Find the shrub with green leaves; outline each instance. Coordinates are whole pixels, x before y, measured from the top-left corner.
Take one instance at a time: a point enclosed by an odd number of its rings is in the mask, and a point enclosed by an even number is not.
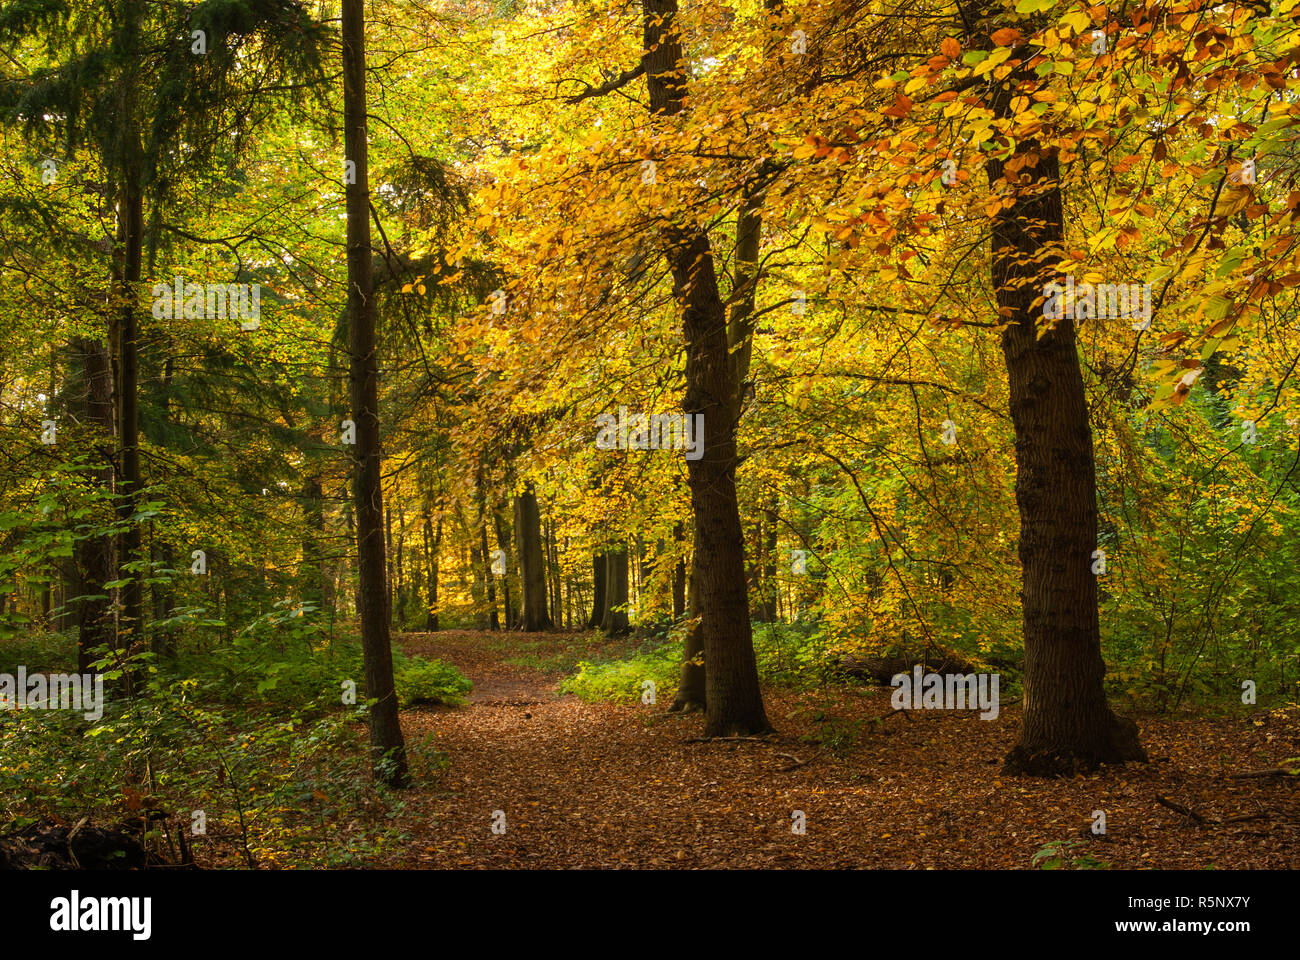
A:
[[[560,693],[571,693],[588,702],[604,701],[635,702],[641,699],[644,681],[654,681],[657,700],[670,696],[677,686],[681,651],[680,644],[653,642],[644,645],[629,657],[594,662],[585,660],[578,663],[576,673],[561,682]]]
[[[396,653],[394,658],[395,684],[400,704],[404,707],[419,704],[442,704],[456,707],[465,703],[464,695],[472,689],[472,682],[454,666],[438,660],[431,660],[416,656],[408,657]]]

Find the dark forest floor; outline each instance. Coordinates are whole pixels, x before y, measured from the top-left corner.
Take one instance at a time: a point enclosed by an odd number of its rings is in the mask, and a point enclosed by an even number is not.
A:
[[[571,636],[444,632],[401,637],[404,651],[454,663],[476,683],[468,707],[405,710],[402,719],[407,739],[431,734],[452,763],[437,783],[407,795],[412,842],[400,860],[378,866],[456,868],[676,867],[681,868],[1030,868],[1033,855],[1050,842],[1073,841],[1068,855],[1118,868],[1296,868],[1300,863],[1300,777],[1235,777],[1300,755],[1296,715],[1263,714],[1247,719],[1136,717],[1152,762],[1056,782],[1001,777],[1001,760],[1015,739],[1020,719],[1018,705],[985,722],[973,713],[918,711],[864,727],[854,743],[835,738],[834,750],[799,738],[805,734],[831,738],[851,720],[890,714],[889,688],[835,688],[807,693],[766,690],[767,713],[780,734],[769,742],[686,742],[702,733],[701,717],[667,714],[665,706],[591,704],[555,692]],[[1105,810],[1107,833],[1096,837],[1090,830],[1094,810]],[[806,834],[792,833],[792,811],[806,815]],[[496,809],[505,812],[505,834],[490,831]],[[537,668],[505,663],[525,655]],[[1160,804],[1159,796],[1188,814]]]

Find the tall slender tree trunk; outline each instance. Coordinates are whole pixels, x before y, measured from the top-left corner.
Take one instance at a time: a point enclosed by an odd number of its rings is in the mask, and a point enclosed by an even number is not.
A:
[[[346,185],[348,288],[348,313],[350,333],[350,388],[356,435],[355,505],[358,549],[360,613],[366,692],[375,701],[368,714],[372,764],[376,779],[392,787],[409,785],[408,767],[395,690],[386,593],[386,559],[384,542],[378,392],[378,362],[370,223],[366,121],[364,0],[342,0],[342,49],[344,88],[345,158],[353,164],[354,175]]]
[[[478,524],[480,539],[480,551],[484,582],[484,594],[488,610],[487,627],[494,632],[500,630],[500,620],[496,602],[496,593],[495,582],[497,576],[493,570],[493,562],[487,535],[486,496],[483,487],[483,481],[481,473],[475,482],[478,502]]]
[[[483,561],[486,600],[488,607],[488,628],[493,631],[497,631],[501,629],[500,615],[498,610],[495,584],[496,576],[492,569],[493,563],[487,537],[486,521],[480,526],[481,550]]]
[[[117,327],[119,375],[117,385],[119,454],[118,515],[125,527],[118,552],[118,579],[126,581],[120,589],[122,646],[131,650],[143,635],[143,577],[141,572],[123,568],[129,563],[140,559],[141,532],[139,523],[133,520],[139,504],[141,480],[139,450],[138,386],[139,378],[138,347],[138,287],[141,276],[144,226],[143,221],[143,192],[138,164],[134,161],[127,163],[118,216],[118,237],[122,247],[122,265],[118,292],[120,311]]]
[[[493,508],[493,518],[498,546],[505,558],[505,572],[500,578],[503,591],[503,607],[505,611],[506,628],[513,631],[519,624],[519,614],[512,604],[511,581],[515,567],[511,531],[505,515],[507,509],[503,504]]]
[[[399,498],[397,512],[398,519],[397,535],[396,570],[394,597],[395,607],[394,611],[395,621],[399,630],[403,628],[406,605],[405,601],[406,585],[404,570],[405,544],[405,517],[404,508]],[[393,496],[398,497],[396,489]]]
[[[550,597],[549,609],[553,616],[553,625],[562,627],[562,603],[560,581],[559,555],[553,518],[548,518],[546,525],[546,549],[548,590]]]
[[[174,611],[173,581],[158,577],[150,588],[153,601],[155,626],[152,642],[153,651],[160,656],[173,657],[176,652],[176,638],[173,630],[157,627],[157,623],[171,618]],[[161,400],[161,419],[164,429],[170,423],[170,393],[174,370],[174,361],[171,354],[169,337],[166,345],[167,355],[163,365]],[[164,569],[170,570],[175,568],[175,546],[165,537],[158,539],[156,535],[156,525],[151,522],[151,556]],[[168,574],[173,579],[175,574]]]
[[[323,604],[325,597],[325,567],[323,543],[325,528],[322,479],[319,472],[314,471],[304,479],[301,495],[302,499],[303,523],[300,548],[302,569],[299,576],[300,588],[304,601],[318,608]]]
[[[760,561],[756,565],[760,572],[759,580],[761,595],[756,618],[760,622],[775,622],[777,618],[777,598],[776,565],[777,534],[776,509],[774,504],[764,511],[763,518],[760,524]]]
[[[989,185],[1008,188],[1016,202],[995,216],[992,234],[992,279],[1001,319],[1008,324],[1000,339],[1008,373],[1017,462],[1016,496],[1021,522],[1019,545],[1024,626],[1024,712],[1019,738],[1006,760],[1006,772],[1053,776],[1094,769],[1100,763],[1147,759],[1133,721],[1115,716],[1104,695],[1096,577],[1091,571],[1098,530],[1095,467],[1086,396],[1071,319],[1063,319],[1040,335],[1043,289],[1052,276],[1052,263],[1063,256],[1063,215],[1057,152],[1029,139],[1018,144],[1012,173],[1002,159],[987,160]],[[1011,117],[1013,96],[1032,93],[1040,84],[1034,73],[1021,66],[995,90],[991,104],[996,118]]]
[[[672,578],[673,620],[679,620],[686,614],[686,597],[687,565],[684,557],[675,563]],[[674,528],[674,542],[680,544],[685,540],[685,529],[683,524],[677,523]]]
[[[430,632],[437,632],[440,628],[437,608],[438,602],[438,589],[441,541],[442,537],[442,517],[439,516],[436,531],[430,538],[431,546],[429,551],[428,578],[426,630]],[[430,517],[427,511],[425,517],[426,536],[430,528]]]
[[[395,557],[393,546],[392,527],[392,508],[390,504],[384,511],[384,535],[386,547],[386,558],[390,559],[386,566],[385,595],[387,614],[390,625],[390,631],[393,620],[393,580],[395,565],[392,561]]]

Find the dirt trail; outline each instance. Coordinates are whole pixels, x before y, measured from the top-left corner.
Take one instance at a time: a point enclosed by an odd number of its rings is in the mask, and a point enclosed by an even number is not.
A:
[[[784,736],[773,742],[687,743],[702,732],[700,718],[666,714],[662,706],[591,704],[557,693],[560,670],[505,663],[522,655],[553,662],[574,639],[543,635],[446,632],[402,636],[404,651],[454,663],[476,683],[465,708],[414,708],[401,714],[408,742],[430,735],[452,763],[436,784],[407,794],[412,840],[394,866],[450,868],[565,867],[967,867],[1024,868],[1048,841],[1079,839],[1081,852],[1118,867],[1296,867],[1300,851],[1300,790],[1271,778],[1232,780],[1226,775],[1298,753],[1244,722],[1138,718],[1153,763],[1096,776],[1049,782],[1000,778],[1000,760],[1014,740],[1020,712],[1005,708],[997,721],[931,710],[861,729],[857,744],[792,770],[782,769],[818,754],[818,746],[797,739],[806,732],[828,739],[854,719],[889,713],[888,690],[766,694],[769,716]],[[1259,813],[1260,819],[1207,829],[1154,801],[1157,793],[1214,820]],[[1107,810],[1108,835],[1094,840],[1088,828],[1095,809]],[[505,815],[505,834],[492,833],[494,810]],[[806,833],[792,832],[794,811],[804,812]]]

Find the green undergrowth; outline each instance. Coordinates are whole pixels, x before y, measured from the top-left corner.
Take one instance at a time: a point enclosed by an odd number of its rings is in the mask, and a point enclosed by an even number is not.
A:
[[[571,693],[586,701],[638,702],[648,694],[647,680],[652,682],[656,702],[674,696],[678,683],[683,649],[684,625],[676,624],[647,629],[643,638],[634,642],[630,650],[614,650],[607,655],[578,660],[560,686],[561,693]],[[825,681],[830,676],[825,640],[810,623],[782,624],[754,624],[753,641],[760,679],[766,685],[802,689]]]
[[[370,777],[360,645],[354,636],[327,641],[309,628],[272,630],[263,625],[224,643],[181,641],[174,659],[143,652],[127,661],[106,659],[99,663],[106,679],[103,716],[94,721],[72,710],[0,710],[0,835],[38,821],[114,823],[155,810],[148,841],[157,854],[174,862],[181,830],[200,866],[341,866],[370,864],[399,854],[408,838],[400,827],[406,802],[401,791],[387,791]],[[401,704],[462,704],[472,684],[451,664],[394,653],[395,679]],[[0,672],[76,672],[75,646],[68,636],[47,633],[0,642]],[[415,784],[435,782],[450,759],[428,738],[406,743]],[[134,676],[133,695],[126,692],[127,670]]]

